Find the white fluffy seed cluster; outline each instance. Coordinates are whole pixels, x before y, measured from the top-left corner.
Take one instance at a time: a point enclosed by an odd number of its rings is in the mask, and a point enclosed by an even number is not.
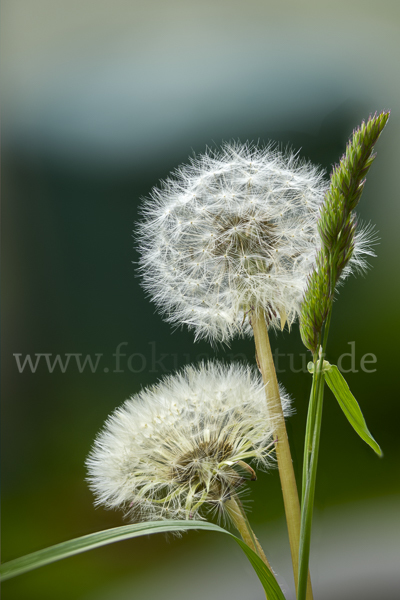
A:
[[[286,321],[290,324],[299,316],[302,299],[321,244],[317,229],[320,208],[329,185],[320,169],[290,153],[283,154],[272,146],[259,148],[253,144],[225,144],[220,152],[208,152],[180,168],[158,188],[154,188],[142,207],[143,219],[137,230],[144,287],[169,322],[176,325],[185,324],[195,331],[196,338],[205,338],[213,342],[227,343],[236,335],[247,335],[252,333],[250,322],[246,317],[253,308],[265,311],[269,326],[282,328]],[[352,259],[342,275],[343,280],[354,268],[364,270],[368,256],[375,256],[370,247],[375,241],[371,227],[357,233]]]
[[[211,152],[192,160],[190,165],[182,166],[159,189],[155,188],[142,208],[144,217],[139,229],[141,264],[144,286],[170,323],[187,325],[195,330],[196,337],[225,343],[235,335],[249,333],[251,329],[244,317],[252,307],[268,311],[270,325],[280,325],[282,320],[292,322],[297,316],[307,277],[313,266],[318,246],[317,217],[327,186],[321,171],[309,163],[299,161],[294,154],[283,154],[270,146],[262,149],[252,145],[226,144],[220,153]]]
[[[138,521],[171,518],[201,518],[200,510],[204,507],[222,513],[226,499],[243,491],[245,480],[255,478],[255,473],[246,461],[252,460],[264,470],[274,461],[270,456],[272,448],[274,424],[269,415],[263,383],[257,371],[249,367],[236,364],[228,366],[214,361],[197,367],[191,366],[129,399],[111,415],[96,440],[87,461],[89,484],[96,497],[96,504],[102,504],[109,508],[121,508],[132,521]],[[290,414],[290,401],[282,388],[282,399],[285,415]]]

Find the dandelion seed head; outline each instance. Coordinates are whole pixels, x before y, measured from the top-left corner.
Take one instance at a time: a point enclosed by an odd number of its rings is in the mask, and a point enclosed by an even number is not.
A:
[[[258,372],[252,368],[235,364],[227,366],[214,361],[195,367],[191,366],[130,398],[110,416],[96,440],[87,461],[89,484],[96,497],[96,504],[102,504],[109,508],[121,508],[131,521],[172,518],[200,518],[204,509],[220,513],[226,500],[233,494],[243,494],[245,481],[251,479],[254,471],[247,463],[252,460],[256,467],[264,470],[273,465],[272,448],[274,425],[268,410],[263,383]],[[285,415],[290,415],[290,401],[282,388],[282,397]]]
[[[160,189],[153,189],[150,199],[143,206],[144,219],[139,229],[142,273],[144,286],[170,323],[184,324],[195,330],[196,337],[226,342],[238,333],[245,334],[252,330],[248,322],[243,323],[244,314],[252,307],[269,308],[272,326],[279,324],[281,314],[285,314],[288,321],[293,321],[297,314],[307,275],[312,267],[318,242],[316,220],[326,187],[321,171],[308,163],[299,161],[293,154],[283,154],[271,147],[260,149],[252,145],[226,144],[220,153],[211,152],[192,160],[190,165],[180,167],[173,177],[164,182]]]
[[[268,325],[275,327],[286,321],[291,324],[299,315],[302,298],[321,243],[317,228],[319,212],[328,184],[321,170],[290,152],[282,153],[272,146],[262,148],[249,144],[225,144],[220,152],[209,151],[181,167],[158,188],[154,188],[142,207],[143,219],[138,228],[143,285],[168,322],[177,325],[185,324],[195,332],[196,338],[205,338],[213,342],[227,343],[236,335],[251,334],[251,323],[245,317],[252,308],[265,310],[269,316]],[[353,263],[360,267],[363,251],[356,244]]]

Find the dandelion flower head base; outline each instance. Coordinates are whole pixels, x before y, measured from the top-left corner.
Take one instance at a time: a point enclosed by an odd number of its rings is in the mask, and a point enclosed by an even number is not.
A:
[[[255,471],[248,463],[251,459],[261,468],[265,469],[274,462],[270,455],[272,449],[274,423],[269,414],[263,384],[258,372],[248,367],[233,365],[228,367],[218,363],[209,363],[185,368],[180,374],[168,377],[155,386],[131,398],[109,418],[95,442],[93,449],[87,460],[90,485],[95,494],[97,503],[112,508],[122,508],[132,521],[169,518],[200,518],[200,511],[204,508],[219,512],[223,511],[226,500],[243,492],[245,481],[256,479]],[[289,414],[289,400],[282,390],[286,414]]]
[[[263,309],[270,308],[273,318],[270,324],[277,325],[282,314],[292,321],[298,313],[307,275],[312,268],[318,243],[317,216],[326,188],[321,171],[308,163],[299,161],[292,153],[284,155],[271,147],[260,149],[251,145],[228,144],[218,153],[209,152],[181,168],[158,189],[154,189],[150,198],[143,206],[144,219],[139,230],[141,241],[141,269],[145,288],[170,322],[178,324],[185,323],[195,330],[197,336],[225,342],[238,333],[251,333],[251,327],[242,320],[251,306]]]

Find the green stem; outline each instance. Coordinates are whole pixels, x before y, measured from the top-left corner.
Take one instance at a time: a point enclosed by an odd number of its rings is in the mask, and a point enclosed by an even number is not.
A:
[[[301,507],[303,507],[309,467],[309,461],[312,450],[312,444],[315,420],[315,410],[316,406],[315,397],[316,397],[315,390],[315,378],[313,375],[307,418],[305,439],[304,448],[302,479],[302,484]]]
[[[324,383],[324,375],[322,371],[317,374],[315,409],[315,420],[314,424],[310,465],[307,471],[307,477],[305,491],[303,496],[301,522],[301,526],[299,556],[299,561],[298,600],[305,600],[306,594],[307,575],[309,567],[310,544],[313,512],[317,469],[321,426],[323,401]]]
[[[301,525],[299,551],[299,568],[297,594],[297,600],[306,600],[307,576],[309,569],[309,562],[312,522],[314,503],[317,470],[322,417],[325,378],[323,368],[323,364],[330,326],[332,311],[332,307],[328,315],[324,331],[323,345],[319,357],[314,356],[314,371],[307,422],[306,441],[304,449],[303,472],[302,504],[301,513]],[[310,450],[309,445],[312,439],[311,456],[309,460]]]
[[[300,505],[291,455],[277,380],[264,313],[257,310],[252,316],[252,321],[258,364],[263,378],[269,411],[275,427],[274,434],[277,440],[275,446],[285,510],[292,560],[295,584],[297,590],[298,576],[298,568],[300,533]],[[312,590],[309,576],[308,575],[307,600],[312,600]]]

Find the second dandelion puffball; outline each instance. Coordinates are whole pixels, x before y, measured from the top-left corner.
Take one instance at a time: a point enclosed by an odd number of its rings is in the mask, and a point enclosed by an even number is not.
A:
[[[103,504],[109,508],[121,508],[132,521],[139,521],[170,518],[200,518],[204,508],[224,514],[224,503],[234,495],[241,495],[246,479],[255,479],[255,472],[248,463],[253,459],[255,466],[265,469],[274,462],[270,456],[273,446],[274,427],[265,398],[265,390],[259,373],[251,368],[235,364],[227,367],[219,363],[208,363],[195,367],[187,367],[177,374],[165,378],[158,384],[134,396],[111,415],[96,440],[87,462],[90,486],[96,495],[96,504]],[[285,414],[290,413],[290,402],[282,389],[282,396]]]

